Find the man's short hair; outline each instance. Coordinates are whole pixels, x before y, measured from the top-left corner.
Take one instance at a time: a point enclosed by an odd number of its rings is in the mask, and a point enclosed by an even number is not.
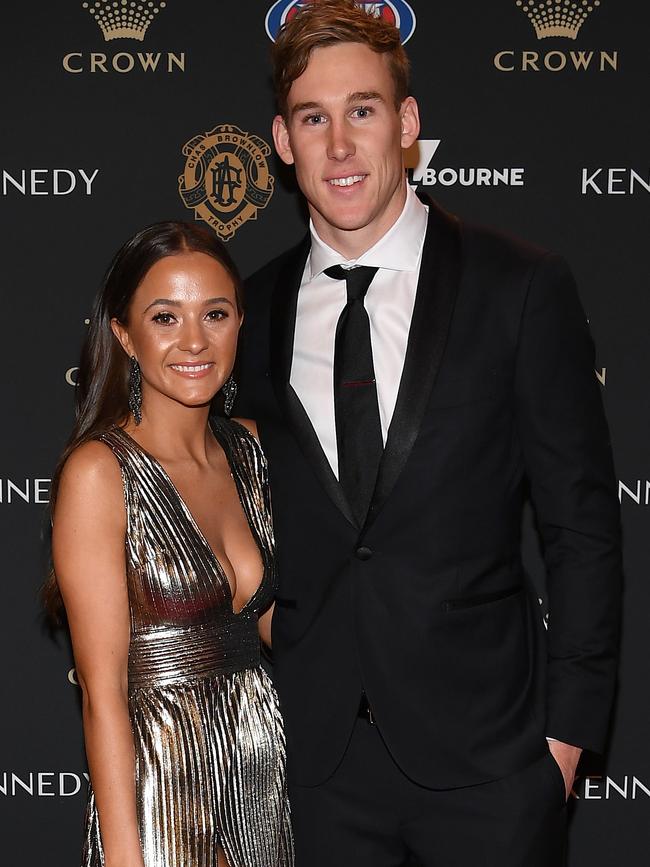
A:
[[[368,13],[353,0],[313,0],[299,10],[297,14],[283,26],[272,49],[273,77],[276,97],[280,113],[287,118],[287,99],[292,83],[306,70],[312,50],[342,43],[357,43],[366,45],[374,52],[387,55],[394,88],[394,102],[397,110],[409,93],[409,62],[397,28],[383,19]]]

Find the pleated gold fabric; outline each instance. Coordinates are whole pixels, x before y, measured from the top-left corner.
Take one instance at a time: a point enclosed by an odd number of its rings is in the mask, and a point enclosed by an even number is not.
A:
[[[293,851],[285,776],[285,749],[282,722],[274,686],[260,665],[260,644],[257,629],[258,615],[270,606],[274,591],[274,546],[266,463],[258,443],[245,428],[230,420],[215,420],[212,431],[226,453],[243,508],[264,564],[262,583],[241,612],[234,614],[229,580],[164,468],[121,429],[114,428],[99,437],[113,450],[121,467],[127,516],[126,555],[131,621],[129,660],[129,702],[136,756],[135,775],[140,838],[146,867],[217,867],[218,845],[224,850],[230,867],[292,867]],[[99,818],[92,789],[89,794],[82,867],[101,867],[104,863]]]

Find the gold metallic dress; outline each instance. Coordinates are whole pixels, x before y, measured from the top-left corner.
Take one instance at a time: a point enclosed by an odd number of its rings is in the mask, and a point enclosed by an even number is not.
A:
[[[121,467],[127,516],[126,553],[131,622],[128,677],[130,714],[135,748],[135,773],[138,821],[145,867],[216,867],[218,845],[224,850],[230,867],[290,867],[294,862],[285,776],[284,736],[275,688],[260,665],[260,644],[257,629],[258,616],[270,606],[274,592],[274,547],[266,464],[258,443],[246,429],[232,421],[220,420],[213,423],[213,433],[225,451],[247,520],[264,564],[262,583],[245,607],[235,615],[228,578],[168,475],[159,463],[122,430],[114,427],[99,438],[112,449]],[[82,867],[99,867],[104,864],[98,813],[91,789],[86,822]]]

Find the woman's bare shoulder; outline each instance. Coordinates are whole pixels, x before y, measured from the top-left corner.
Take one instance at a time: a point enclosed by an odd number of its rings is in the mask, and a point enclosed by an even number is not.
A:
[[[95,499],[100,499],[116,502],[118,497],[122,501],[122,480],[120,467],[116,457],[109,446],[98,440],[92,440],[82,444],[73,450],[66,460],[61,473],[57,499],[70,496],[74,498],[91,496]]]

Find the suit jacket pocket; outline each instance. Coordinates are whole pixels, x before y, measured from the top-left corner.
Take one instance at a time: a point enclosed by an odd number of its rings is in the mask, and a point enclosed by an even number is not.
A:
[[[478,594],[470,596],[444,600],[442,604],[443,611],[450,612],[462,610],[495,602],[508,598],[522,592],[523,587],[519,584],[501,590],[488,593]]]
[[[430,638],[431,646],[424,655],[437,673],[439,694],[445,696],[444,707],[445,725],[451,732],[462,718],[465,732],[473,730],[480,733],[480,743],[516,741],[533,729],[532,710],[536,698],[534,659],[530,651],[527,597],[521,584],[490,593],[445,600],[439,617],[431,622]]]

